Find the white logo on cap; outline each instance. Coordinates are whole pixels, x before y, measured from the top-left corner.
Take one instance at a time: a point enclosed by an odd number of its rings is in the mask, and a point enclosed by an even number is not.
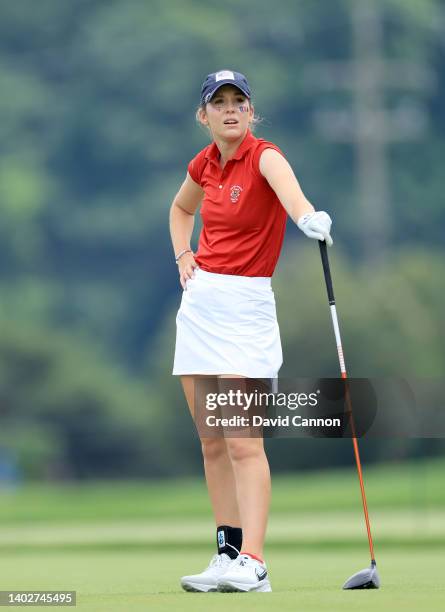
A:
[[[234,74],[232,71],[224,70],[223,71],[217,72],[215,75],[215,82],[226,79],[235,80]]]

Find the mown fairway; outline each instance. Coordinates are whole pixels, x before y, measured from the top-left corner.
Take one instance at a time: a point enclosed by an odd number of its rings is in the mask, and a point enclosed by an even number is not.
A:
[[[305,550],[285,551],[270,549],[268,558],[274,592],[270,594],[191,594],[180,591],[177,577],[193,568],[201,568],[211,551],[195,551],[187,555],[182,551],[81,551],[61,551],[42,554],[38,552],[2,557],[2,588],[26,589],[30,588],[75,589],[78,594],[78,608],[98,611],[189,610],[227,610],[227,599],[234,610],[273,610],[278,607],[283,610],[370,610],[429,610],[444,610],[445,590],[443,575],[444,554],[436,550],[418,549],[409,553],[402,550],[381,550],[380,572],[385,585],[378,591],[345,592],[340,589],[342,582],[348,575],[367,563],[366,552],[361,550]]]
[[[2,589],[70,589],[78,592],[78,608],[98,611],[167,610],[227,610],[227,599],[234,610],[270,610],[278,606],[284,610],[443,610],[445,606],[445,523],[444,462],[436,461],[424,465],[382,467],[366,470],[366,481],[378,564],[383,585],[380,591],[344,592],[340,586],[349,575],[369,564],[369,557],[356,476],[353,471],[276,478],[266,553],[274,592],[270,594],[188,594],[179,590],[178,581],[180,575],[202,569],[213,552],[214,533],[203,483],[195,481],[152,484],[144,483],[118,484],[98,483],[94,485],[56,488],[35,486],[0,493],[0,583]]]

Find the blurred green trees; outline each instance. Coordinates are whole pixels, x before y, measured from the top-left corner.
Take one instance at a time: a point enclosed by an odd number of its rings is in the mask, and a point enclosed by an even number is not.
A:
[[[175,314],[181,296],[168,233],[167,212],[190,158],[207,143],[207,135],[196,127],[194,117],[201,81],[209,71],[231,66],[247,74],[255,93],[256,109],[265,119],[257,135],[274,141],[285,151],[308,197],[318,208],[328,210],[334,218],[333,276],[350,375],[444,375],[443,281],[441,277],[445,215],[442,191],[442,164],[445,129],[442,4],[439,0],[385,0],[380,3],[384,27],[384,53],[387,58],[421,60],[434,77],[432,89],[386,95],[389,106],[403,99],[425,106],[430,127],[421,138],[388,147],[392,202],[393,249],[376,270],[360,260],[360,211],[355,197],[354,158],[350,145],[325,142],[315,128],[314,113],[317,108],[351,108],[348,94],[312,89],[306,80],[314,61],[351,59],[350,6],[349,0],[298,2],[283,0],[274,8],[266,1],[224,2],[137,0],[114,4],[98,0],[68,2],[24,0],[0,6],[0,181],[0,447],[16,452],[26,474],[38,477],[64,474],[74,477],[121,474],[164,474],[195,469],[200,460],[195,438],[187,432],[191,426],[178,380],[171,378]],[[285,359],[282,375],[337,374],[335,352],[316,245],[307,243],[289,226],[285,249],[274,279]]]
[[[147,387],[126,375],[90,342],[23,323],[3,329],[0,338],[0,446],[3,456],[7,456],[15,463],[19,473],[32,478],[59,478],[116,477],[130,473],[141,476],[147,473],[154,475],[162,473],[162,447],[159,442],[156,426],[159,416],[151,402]]]

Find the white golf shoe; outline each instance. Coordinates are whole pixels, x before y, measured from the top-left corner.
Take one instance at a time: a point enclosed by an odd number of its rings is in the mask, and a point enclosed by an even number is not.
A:
[[[202,573],[193,575],[183,576],[181,579],[181,586],[185,591],[194,592],[209,592],[217,590],[218,580],[226,571],[229,566],[233,561],[227,554],[224,553],[220,554],[215,554],[212,558],[208,566]]]
[[[253,558],[248,555],[240,554],[230,565],[226,572],[222,574],[218,582],[217,590],[221,592],[272,592],[267,570],[266,565]]]

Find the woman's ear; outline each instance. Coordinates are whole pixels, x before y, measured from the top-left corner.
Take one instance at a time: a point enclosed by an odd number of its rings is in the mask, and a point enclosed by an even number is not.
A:
[[[208,119],[206,114],[205,109],[201,108],[198,111],[198,119],[200,123],[206,126],[208,126]]]

